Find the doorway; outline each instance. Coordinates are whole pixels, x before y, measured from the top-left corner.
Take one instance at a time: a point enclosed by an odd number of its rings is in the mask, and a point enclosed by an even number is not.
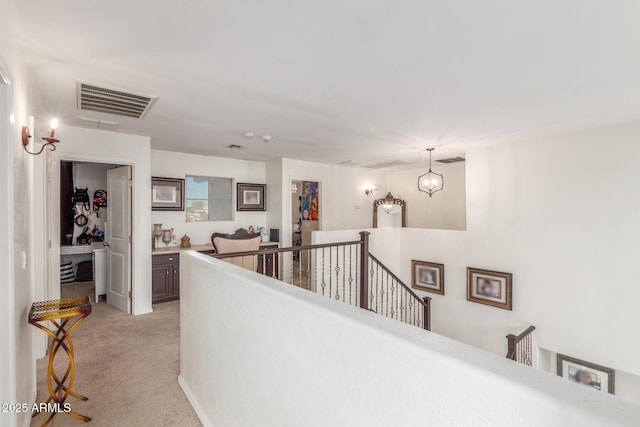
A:
[[[320,185],[319,181],[291,180],[291,226],[292,246],[307,246],[312,244],[312,232],[320,230]],[[310,270],[314,264],[310,258],[310,251],[293,251],[293,275],[301,278],[310,276]]]
[[[131,166],[107,163],[60,160],[59,165],[59,176],[58,197],[54,197],[55,189],[51,186],[52,204],[58,203],[50,212],[58,212],[59,237],[53,243],[59,245],[60,251],[59,276],[60,280],[59,291],[62,298],[88,295],[96,303],[105,302],[126,313],[131,313],[131,243],[130,239],[132,226],[130,181],[131,177]]]

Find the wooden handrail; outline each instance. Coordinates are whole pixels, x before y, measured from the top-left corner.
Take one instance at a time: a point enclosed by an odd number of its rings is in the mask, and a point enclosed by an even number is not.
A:
[[[516,345],[519,342],[536,329],[535,326],[531,326],[527,328],[527,329],[517,336],[510,334],[505,337],[508,339],[512,339]]]
[[[431,297],[421,298],[373,255],[369,251],[369,232],[361,231],[359,240],[300,246],[296,246],[281,248],[267,248],[251,251],[246,251],[220,254],[215,253],[210,256],[219,259],[250,257],[263,257],[263,275],[265,263],[264,257],[271,255],[275,256],[282,253],[291,253],[321,249],[353,246],[361,247],[356,256],[359,293],[357,295],[356,304],[361,308],[369,310],[370,299],[375,298],[371,294],[369,279],[369,270],[372,262],[381,270],[394,280],[406,293],[407,297],[416,301],[416,307],[423,306],[422,318],[417,320],[417,327],[422,321],[422,327],[430,331],[430,307]],[[322,295],[324,295],[324,272],[323,279]],[[272,277],[282,279],[272,272]],[[302,274],[300,269],[300,283],[302,283]],[[328,276],[331,283],[331,269]],[[293,272],[293,261],[290,270]],[[329,294],[331,294],[331,286],[329,286]],[[393,308],[390,316],[393,317]],[[351,286],[351,278],[348,285]]]
[[[517,360],[517,345],[523,340],[527,337],[536,329],[535,326],[530,326],[517,336],[512,334],[507,335],[506,337],[508,341],[508,350],[506,355],[506,359]]]
[[[215,253],[210,256],[220,259],[232,257],[238,257],[258,255],[263,255],[298,251],[336,247],[355,245],[361,245],[362,241],[356,241],[340,242],[336,243],[320,244],[279,248],[275,248],[261,249],[257,251],[250,251],[227,253],[221,254]]]

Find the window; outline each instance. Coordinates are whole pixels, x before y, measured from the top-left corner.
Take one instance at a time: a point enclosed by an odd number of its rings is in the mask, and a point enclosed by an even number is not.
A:
[[[186,222],[211,221],[226,221],[233,220],[233,204],[232,197],[233,179],[229,178],[190,176],[187,175],[185,181],[186,217]]]

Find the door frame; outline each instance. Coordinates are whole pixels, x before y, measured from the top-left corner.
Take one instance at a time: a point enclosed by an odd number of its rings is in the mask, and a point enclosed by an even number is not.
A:
[[[284,219],[285,223],[282,228],[286,227],[286,234],[283,229],[281,240],[282,240],[281,245],[290,247],[292,244],[292,234],[291,227],[293,219],[292,214],[292,207],[291,186],[294,181],[301,181],[318,182],[319,192],[319,202],[320,206],[319,213],[318,230],[322,230],[323,228],[324,209],[323,184],[322,179],[318,177],[300,177],[296,175],[290,175],[288,181],[288,185],[286,189],[288,196],[284,199],[287,200],[285,210]]]
[[[45,191],[46,217],[45,241],[48,248],[45,287],[46,294],[51,299],[60,299],[60,244],[54,244],[60,237],[60,218],[59,214],[60,206],[60,161],[110,164],[117,166],[130,166],[133,178],[136,163],[125,161],[121,158],[115,157],[68,153],[58,153],[54,151],[48,152],[45,173],[47,183]],[[130,246],[131,278],[131,298],[129,302],[132,314],[135,314],[134,308],[135,288],[135,257],[133,256],[135,240],[134,238]],[[135,224],[133,217],[133,212],[135,208],[135,198],[132,191],[131,196],[132,215],[131,228],[131,236],[134,236]]]

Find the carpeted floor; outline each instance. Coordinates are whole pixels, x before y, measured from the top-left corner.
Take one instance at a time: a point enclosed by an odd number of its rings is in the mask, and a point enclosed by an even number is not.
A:
[[[54,420],[54,426],[177,426],[202,426],[177,381],[179,370],[179,301],[154,305],[154,313],[138,316],[126,315],[105,303],[93,304],[93,312],[71,335],[75,349],[76,378],[73,390],[90,398],[86,403],[70,397],[73,411],[91,417],[92,421],[88,425],[65,414],[58,414]],[[46,381],[47,357],[37,362],[38,388],[37,402],[45,402],[48,396]],[[93,283],[85,283],[75,288],[63,287],[63,296],[71,296],[91,289]],[[33,418],[31,426],[41,426],[48,414],[40,414]],[[65,359],[60,365],[66,367]]]

